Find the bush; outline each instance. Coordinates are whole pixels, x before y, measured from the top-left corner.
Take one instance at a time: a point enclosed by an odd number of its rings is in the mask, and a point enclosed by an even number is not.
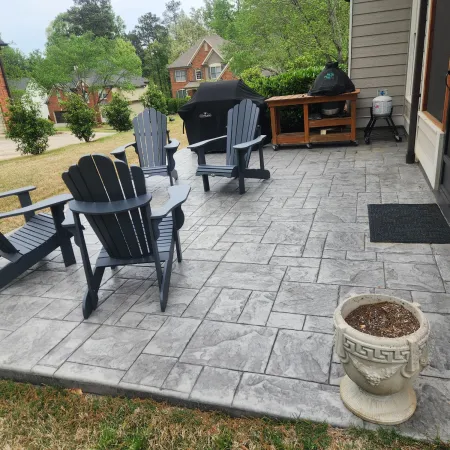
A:
[[[69,94],[67,101],[61,102],[64,109],[65,109],[64,116],[70,130],[79,140],[84,139],[87,143],[94,137],[93,130],[96,124],[96,112],[91,108],[88,105],[81,96],[74,94]]]
[[[40,117],[40,108],[38,104],[33,102],[28,95],[23,95],[22,97],[9,103],[9,110],[6,115],[7,119],[7,130],[6,137],[17,143],[17,150],[24,154],[29,154],[36,155],[41,154],[48,148],[48,137],[55,134],[53,123],[46,119]]]
[[[143,104],[145,108],[153,108],[164,114],[168,114],[167,105],[167,101],[162,91],[158,89],[154,83],[149,83],[147,89],[140,99]]]
[[[115,130],[119,132],[128,131],[133,128],[132,122],[130,118],[131,110],[129,106],[128,101],[122,96],[114,92],[111,102],[103,107],[103,112],[108,122],[113,128]]]
[[[304,69],[296,69],[287,71],[279,75],[265,77],[261,75],[261,70],[256,68],[249,69],[243,72],[241,77],[246,84],[261,95],[267,98],[274,96],[292,95],[294,94],[307,93],[318,75],[323,69],[320,67],[311,67]],[[303,131],[303,108],[295,107],[281,109],[281,124],[283,131],[287,132],[294,131]]]
[[[185,104],[190,100],[190,96],[185,98],[167,98],[167,104],[168,114],[177,114],[178,110]]]

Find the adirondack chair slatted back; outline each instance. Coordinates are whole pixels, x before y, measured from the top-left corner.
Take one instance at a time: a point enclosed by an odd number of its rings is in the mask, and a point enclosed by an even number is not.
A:
[[[102,203],[133,198],[146,193],[145,180],[141,167],[131,166],[131,171],[127,164],[121,161],[111,161],[107,156],[95,154],[82,157],[76,165],[72,165],[67,172],[63,173],[63,179],[75,200],[87,202],[98,202]],[[153,254],[151,233],[146,208],[142,208],[131,211],[112,215],[84,215],[97,235],[100,241],[110,257],[125,259],[134,259]]]
[[[236,165],[238,161],[233,146],[254,140],[257,128],[260,110],[251,100],[245,99],[228,111],[227,124],[227,132],[226,165]],[[246,165],[248,165],[252,149],[250,147],[246,155]]]
[[[141,167],[154,167],[166,165],[166,157],[164,147],[167,143],[167,117],[155,109],[151,108],[145,110],[133,119],[134,130],[138,153]]]

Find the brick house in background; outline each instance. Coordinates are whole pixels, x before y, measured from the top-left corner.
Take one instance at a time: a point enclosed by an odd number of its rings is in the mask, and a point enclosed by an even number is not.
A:
[[[56,123],[64,123],[64,109],[60,102],[67,100],[67,95],[63,90],[54,88],[47,100],[49,113],[49,119]],[[136,90],[131,94],[123,92],[124,95],[128,100],[133,111],[139,112],[141,104],[138,97],[136,99],[136,93],[142,95],[146,86],[149,82],[141,77],[134,77],[130,82]],[[109,103],[112,99],[112,92],[120,92],[120,90],[112,86],[106,88],[102,91],[89,93],[87,98],[89,107],[92,107]],[[81,86],[74,84],[71,88],[71,92],[81,92]],[[84,89],[87,90],[89,85],[89,77],[85,83]],[[99,113],[97,119],[100,122],[104,121]]]
[[[11,97],[3,65],[1,59],[1,48],[7,46],[0,38],[0,134],[5,133],[5,127],[4,114],[8,109],[8,99]]]
[[[202,39],[181,55],[172,63],[168,65],[171,84],[172,98],[183,98],[196,92],[201,82],[206,81],[226,80],[237,79],[229,69],[229,65],[224,59],[221,53],[221,48],[227,41],[217,35],[210,35]]]

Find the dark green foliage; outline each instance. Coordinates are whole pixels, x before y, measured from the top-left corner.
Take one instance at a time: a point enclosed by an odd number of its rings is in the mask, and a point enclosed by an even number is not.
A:
[[[4,67],[7,79],[12,80],[16,80],[21,78],[30,76],[30,65],[28,59],[25,54],[18,49],[8,46],[2,49],[1,59]]]
[[[24,154],[38,155],[43,153],[48,146],[48,137],[55,134],[53,123],[46,119],[40,117],[40,112],[39,105],[33,102],[27,95],[23,95],[21,98],[10,102],[9,107],[9,111],[7,114],[7,137],[17,143],[17,150]]]
[[[145,108],[153,108],[159,111],[164,114],[168,114],[167,106],[167,102],[166,98],[161,90],[159,90],[157,86],[153,83],[149,83],[149,84],[144,94],[142,95],[141,100]]]
[[[142,62],[142,66],[143,76],[147,78],[158,86],[166,94],[170,92],[170,78],[166,67],[169,63],[170,46],[168,29],[161,23],[161,19],[150,12],[138,17],[138,23],[133,30],[127,37],[135,48],[137,54]]]
[[[260,94],[266,97],[289,95],[304,93],[308,92],[316,77],[321,72],[322,68],[318,67],[312,67],[305,69],[296,69],[287,71],[281,74],[268,77],[261,76],[261,70],[256,68],[246,70],[242,74],[242,79],[247,85]],[[303,109],[295,107],[281,109],[281,127],[284,132],[299,131],[303,131]]]
[[[69,94],[67,101],[61,102],[65,110],[64,116],[71,132],[79,139],[84,139],[87,143],[94,137],[93,130],[96,124],[96,112],[91,108],[88,105],[81,96],[74,94]]]
[[[123,20],[114,13],[110,0],[74,0],[74,5],[65,12],[58,15],[51,25],[50,30],[50,34],[54,34],[67,36],[72,35],[80,36],[89,32],[98,37],[104,37],[109,39],[113,39],[122,35],[124,30],[124,25]]]
[[[295,69],[287,71],[279,75],[265,77],[260,75],[260,70],[254,69],[250,69],[242,73],[242,78],[245,83],[260,94],[266,97],[285,95],[290,95],[308,92],[315,79],[322,70],[322,67],[312,67],[305,69]]]
[[[234,21],[237,9],[237,4],[228,0],[205,0],[205,3],[203,15],[206,26],[225,39],[229,40],[233,40],[235,34],[234,27]]]
[[[103,112],[109,124],[117,131],[121,132],[131,130],[133,127],[130,117],[131,111],[127,100],[120,95],[115,93],[112,98],[111,102],[103,107]]]
[[[168,114],[177,114],[178,110],[191,99],[189,98],[167,98],[167,104]]]

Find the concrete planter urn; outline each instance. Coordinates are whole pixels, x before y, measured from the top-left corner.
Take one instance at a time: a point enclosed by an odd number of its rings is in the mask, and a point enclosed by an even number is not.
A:
[[[340,359],[346,374],[340,385],[340,393],[345,406],[356,415],[365,420],[379,424],[392,425],[402,423],[412,416],[416,408],[417,402],[412,383],[422,369],[428,365],[428,350],[427,343],[430,331],[428,320],[420,309],[420,305],[390,296],[368,294],[355,296],[345,300],[334,312],[335,338],[335,350]],[[419,321],[420,327],[416,332],[405,336],[394,338],[378,337],[363,333],[350,326],[344,319],[359,306],[382,302],[393,302],[401,305],[411,312]]]

